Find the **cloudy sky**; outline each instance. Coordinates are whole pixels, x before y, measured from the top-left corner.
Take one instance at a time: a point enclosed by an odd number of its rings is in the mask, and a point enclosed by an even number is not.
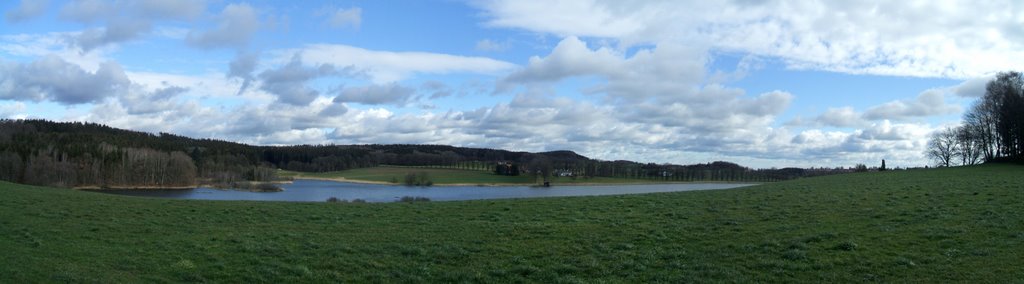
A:
[[[123,128],[265,145],[308,144],[424,143],[530,151],[571,150],[593,158],[689,164],[725,160],[756,167],[875,165],[885,158],[890,166],[921,166],[928,133],[958,122],[963,111],[984,92],[984,84],[997,71],[1024,69],[1024,3],[1017,1],[690,1],[332,1],[264,1],[242,2],[214,0],[66,1],[24,0],[0,2],[0,117],[96,122]]]

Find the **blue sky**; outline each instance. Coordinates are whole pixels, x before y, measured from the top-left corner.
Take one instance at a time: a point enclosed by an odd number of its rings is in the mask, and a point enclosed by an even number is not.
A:
[[[886,158],[888,166],[922,166],[928,162],[922,155],[929,132],[958,123],[963,110],[984,93],[984,84],[996,71],[1019,70],[1024,61],[1024,6],[1012,1],[837,2],[795,1],[216,1],[210,0],[52,1],[6,1],[0,4],[0,117],[96,122],[124,128],[266,145],[305,144],[424,143],[530,151],[571,150],[594,158],[689,164],[726,160],[757,167],[874,165]]]

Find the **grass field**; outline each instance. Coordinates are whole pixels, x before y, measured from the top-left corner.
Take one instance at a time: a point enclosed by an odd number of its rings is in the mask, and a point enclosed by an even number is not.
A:
[[[140,198],[0,183],[0,283],[51,282],[167,282],[190,281],[235,282],[531,282],[554,283],[631,282],[837,282],[1010,283],[1024,280],[1024,166],[991,165],[978,167],[850,174],[795,180],[739,189],[615,196],[413,203],[357,204],[201,201]]]
[[[442,168],[382,166],[380,167],[364,168],[322,173],[312,173],[288,171],[279,171],[279,176],[298,178],[304,177],[325,178],[343,178],[349,180],[392,183],[396,181],[400,184],[406,174],[423,172],[427,173],[433,182],[438,185],[453,184],[516,184],[529,185],[538,183],[530,175],[510,176],[497,175],[489,171]],[[649,183],[664,182],[655,180],[598,177],[586,178],[554,177],[549,180],[554,184],[616,184],[639,183]]]

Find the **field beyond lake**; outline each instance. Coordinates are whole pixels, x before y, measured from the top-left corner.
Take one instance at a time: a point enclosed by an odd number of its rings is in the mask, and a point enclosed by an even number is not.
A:
[[[528,282],[561,283],[622,282],[962,282],[1003,283],[1024,280],[1020,248],[1024,243],[1024,165],[986,165],[970,167],[860,173],[808,178],[735,189],[612,196],[374,204],[180,200],[120,196],[0,182],[0,283],[40,282]]]

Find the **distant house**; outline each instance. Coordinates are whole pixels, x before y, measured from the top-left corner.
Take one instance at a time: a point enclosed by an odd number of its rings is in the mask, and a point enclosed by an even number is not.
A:
[[[562,177],[570,177],[574,176],[574,173],[572,171],[565,169],[561,169],[563,170],[556,170],[554,174],[557,176]]]

